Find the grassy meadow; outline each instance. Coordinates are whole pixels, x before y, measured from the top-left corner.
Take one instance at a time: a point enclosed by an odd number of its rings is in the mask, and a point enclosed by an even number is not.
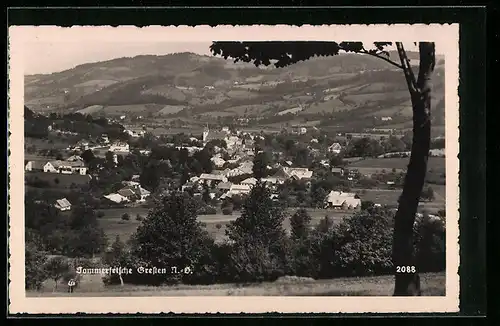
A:
[[[122,241],[127,241],[136,230],[141,222],[136,220],[137,214],[146,217],[150,209],[141,207],[135,207],[133,208],[122,208],[102,209],[97,211],[104,213],[103,217],[99,218],[99,222],[106,234],[108,239],[112,240],[118,235]],[[240,213],[234,211],[232,215],[215,214],[209,215],[199,215],[198,220],[203,223],[211,236],[220,241],[225,238],[225,228],[228,223],[238,218]],[[352,214],[352,211],[342,211],[323,209],[307,209],[312,219],[312,224],[314,225],[327,215],[335,222],[341,221],[343,217]],[[290,229],[289,219],[285,219],[283,226],[286,231]],[[125,213],[130,214],[130,220],[122,220],[121,217]],[[297,210],[295,209],[288,209],[287,213],[289,217]]]
[[[367,277],[358,277],[316,280],[308,278],[285,277],[273,282],[268,282],[249,284],[184,285],[164,286],[157,287],[153,286],[120,285],[104,287],[100,275],[94,275],[82,281],[79,288],[73,293],[67,293],[67,286],[62,285],[55,289],[53,281],[47,281],[42,291],[26,291],[26,297],[64,297],[75,296],[84,297],[88,296],[99,297],[138,296],[142,297],[177,296],[391,296],[394,288],[394,276],[390,275]],[[444,272],[430,273],[421,274],[422,296],[445,296],[446,285]]]

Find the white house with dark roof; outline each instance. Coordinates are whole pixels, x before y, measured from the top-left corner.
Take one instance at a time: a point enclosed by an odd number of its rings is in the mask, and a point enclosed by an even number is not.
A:
[[[71,162],[59,160],[53,160],[55,161],[50,161],[46,163],[43,167],[43,171],[51,173],[72,174],[77,173],[81,175],[86,175],[88,170],[84,162],[80,161],[75,161]]]

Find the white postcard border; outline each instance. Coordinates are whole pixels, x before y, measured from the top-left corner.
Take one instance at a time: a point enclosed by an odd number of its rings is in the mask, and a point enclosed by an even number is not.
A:
[[[189,26],[168,27],[156,26],[139,28],[132,26],[108,27],[82,26],[67,28],[52,26],[14,26],[9,28],[9,129],[10,133],[9,144],[10,155],[8,159],[10,176],[9,193],[10,197],[9,206],[10,227],[9,244],[10,281],[9,286],[10,313],[140,313],[264,313],[268,312],[291,313],[346,313],[457,312],[459,303],[459,254],[458,235],[459,182],[458,178],[459,120],[458,76],[459,50],[458,24],[396,24],[392,25],[324,25],[318,26],[304,25],[300,27],[284,25],[268,26],[261,25],[243,26]],[[362,41],[366,42],[395,40],[405,42],[434,41],[439,54],[445,54],[446,180],[446,250],[446,296],[440,297],[227,297],[101,297],[27,298],[24,289],[24,130],[23,117],[24,99],[23,44],[30,37],[50,40],[50,33],[70,33],[72,38],[89,38],[117,40],[117,34],[127,35],[124,41],[145,41],[144,35],[147,30],[160,42],[174,41],[251,40],[311,40]]]

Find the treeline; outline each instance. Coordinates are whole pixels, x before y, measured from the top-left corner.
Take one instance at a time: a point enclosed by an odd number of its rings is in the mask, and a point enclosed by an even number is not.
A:
[[[104,278],[105,284],[136,284],[157,285],[183,283],[189,284],[240,283],[272,281],[283,275],[294,275],[318,279],[354,276],[393,274],[392,253],[393,213],[387,209],[370,206],[337,224],[327,216],[316,226],[312,226],[310,217],[305,209],[300,209],[292,216],[286,216],[283,209],[272,200],[268,188],[259,182],[242,204],[240,217],[226,226],[225,241],[217,242],[211,238],[197,219],[197,203],[188,193],[174,192],[160,199],[138,228],[131,241],[124,243],[117,238],[109,251],[103,255],[102,266],[120,266],[135,269],[140,266],[147,268],[168,268],[167,274],[148,275],[135,273],[124,275],[112,275]],[[445,230],[443,221],[425,215],[415,223],[415,249],[418,272],[442,271],[445,267]],[[172,265],[181,270],[188,266],[190,272],[170,273]],[[282,226],[285,219],[290,219],[291,231],[287,232]],[[36,249],[30,256],[37,257]]]
[[[76,133],[83,135],[98,136],[104,133],[107,134],[110,140],[128,140],[129,136],[123,132],[124,128],[121,124],[115,123],[109,123],[107,119],[101,117],[95,118],[90,115],[87,115],[79,113],[73,113],[63,114],[51,113],[48,117],[34,114],[29,108],[25,107],[25,137],[30,137],[35,138],[46,139],[49,134],[49,126],[54,129]]]

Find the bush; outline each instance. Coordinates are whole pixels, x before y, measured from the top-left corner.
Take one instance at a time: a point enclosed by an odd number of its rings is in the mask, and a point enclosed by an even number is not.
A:
[[[143,217],[139,214],[136,215],[136,220],[138,221],[142,221],[143,219]]]
[[[217,214],[217,212],[216,208],[208,205],[204,205],[198,210],[198,214],[203,215],[212,215]]]
[[[103,218],[105,215],[105,213],[101,211],[97,212],[97,217],[99,218]]]
[[[376,204],[372,201],[362,201],[361,204],[361,210],[366,210],[374,207],[375,205]]]
[[[222,224],[218,223],[215,225],[216,229],[220,230],[222,228]]]
[[[123,221],[127,221],[130,220],[130,215],[128,213],[124,213],[121,217],[121,218]]]
[[[225,207],[222,209],[222,213],[225,215],[232,215],[233,211],[232,207]]]
[[[414,242],[418,272],[434,272],[443,271],[445,268],[446,255],[445,240],[445,223],[443,218],[430,217],[427,213],[421,217],[417,217],[414,228],[415,234]]]

